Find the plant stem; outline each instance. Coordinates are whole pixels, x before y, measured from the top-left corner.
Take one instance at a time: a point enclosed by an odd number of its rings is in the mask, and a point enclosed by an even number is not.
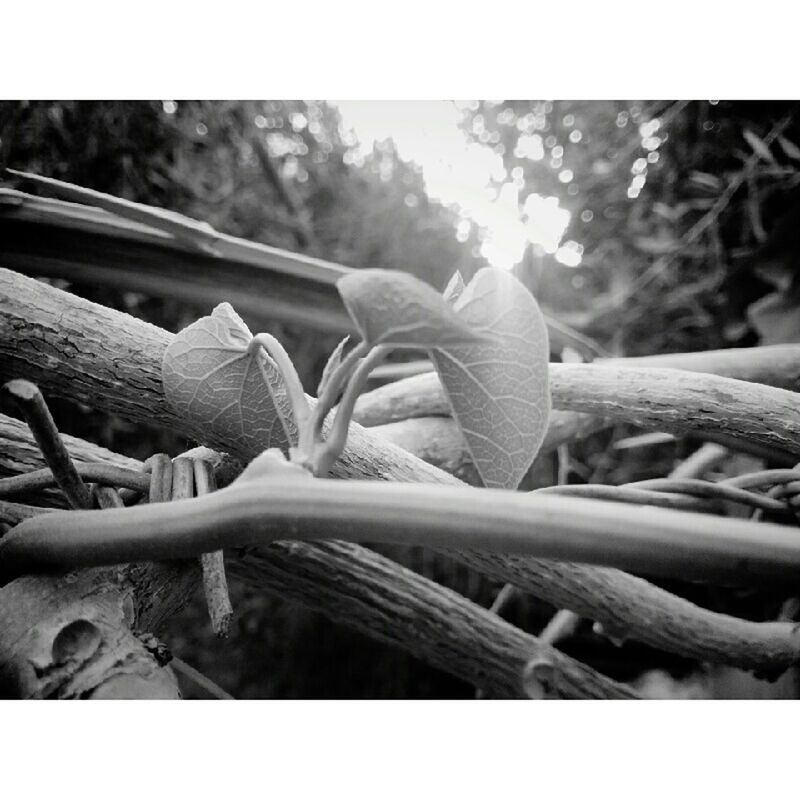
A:
[[[344,449],[356,401],[366,385],[371,370],[382,362],[391,351],[391,347],[379,345],[370,351],[353,370],[338,406],[334,420],[329,430],[325,443],[318,446],[313,455],[313,473],[318,477],[326,477],[330,469]]]
[[[221,700],[234,700],[235,698],[220,687],[209,678],[181,659],[173,655],[169,663],[176,671],[201,688],[214,699]]]
[[[322,442],[322,430],[325,419],[330,411],[334,407],[343,387],[360,360],[369,352],[370,346],[362,341],[357,344],[342,360],[338,367],[330,376],[326,383],[323,393],[318,399],[317,403],[310,415],[308,422],[300,431],[299,452],[303,458],[311,460],[315,446]]]
[[[341,339],[330,355],[325,366],[317,388],[317,398],[322,395],[327,384],[331,377],[339,366],[341,362],[344,349],[350,339],[349,334]]]
[[[282,344],[273,336],[267,333],[258,333],[251,341],[247,350],[252,354],[257,347],[263,347],[275,363],[283,379],[292,408],[295,424],[298,430],[302,430],[308,420],[310,412],[309,405],[298,374],[291,359]]]
[[[796,581],[800,572],[800,541],[795,527],[664,510],[655,515],[651,509],[577,498],[494,490],[358,481],[277,479],[239,484],[200,498],[105,511],[57,512],[23,521],[0,542],[0,565],[7,575],[44,568],[101,565],[131,561],[197,557],[201,553],[228,547],[263,544],[279,539],[368,541],[529,555],[544,558],[600,564],[653,575],[680,575],[685,579],[720,579],[748,584],[769,581]]]
[[[149,478],[136,471],[111,465],[101,464],[85,464],[75,463],[74,466],[77,473],[82,479],[106,486],[123,487],[142,493],[148,493],[150,482]],[[57,481],[51,469],[46,468],[15,476],[0,479],[0,497],[9,497],[19,494],[37,492],[57,485]]]
[[[624,486],[590,483],[589,484],[557,485],[549,486],[534,490],[533,494],[544,495],[558,495],[570,497],[604,500],[637,505],[648,505],[668,509],[712,512],[717,510],[708,500],[664,491],[654,491]]]

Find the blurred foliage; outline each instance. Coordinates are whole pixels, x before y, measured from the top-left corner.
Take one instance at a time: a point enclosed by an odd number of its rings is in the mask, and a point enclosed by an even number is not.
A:
[[[799,288],[795,281],[800,208],[800,116],[794,102],[535,101],[480,102],[463,106],[463,128],[471,139],[489,146],[502,158],[507,178],[519,190],[521,214],[537,206],[528,199],[554,197],[571,215],[560,249],[554,254],[532,244],[520,269],[543,303],[560,319],[595,337],[611,351],[621,355],[684,351],[780,341],[800,341]],[[775,288],[780,295],[765,305],[752,306]]]
[[[478,101],[461,104],[465,137],[493,149],[505,167],[505,178],[519,192],[519,212],[534,242],[542,237],[536,214],[559,207],[571,213],[560,247],[530,244],[516,270],[553,316],[586,332],[615,354],[637,355],[800,340],[800,280],[796,264],[800,232],[800,121],[795,102],[549,101]],[[319,101],[0,102],[0,164],[34,172],[186,214],[228,233],[349,265],[407,269],[441,289],[456,267],[467,277],[485,263],[479,254],[483,232],[473,226],[457,240],[458,211],[427,199],[420,169],[400,159],[391,140],[378,144],[364,156],[333,106]],[[176,652],[240,697],[470,697],[473,689],[307,611],[235,586],[237,629],[231,640],[219,643],[211,636],[201,599],[172,621],[164,637]],[[617,483],[664,475],[698,444],[690,439],[616,452],[612,442],[637,431],[621,424],[570,448],[570,480]],[[161,431],[151,431],[63,404],[53,404],[61,429],[142,459],[156,450],[177,454],[189,444]],[[619,651],[585,624],[563,649],[617,678],[632,679],[648,667],[689,672],[697,666],[629,642]],[[176,331],[208,309],[76,283],[69,290]],[[389,548],[391,556],[488,606],[500,587],[430,553]],[[308,389],[314,386],[335,339],[277,322],[270,330],[287,346]],[[754,618],[775,618],[777,601],[676,584],[669,587],[704,604]],[[542,627],[554,608],[518,595],[503,613],[511,622],[533,632]]]

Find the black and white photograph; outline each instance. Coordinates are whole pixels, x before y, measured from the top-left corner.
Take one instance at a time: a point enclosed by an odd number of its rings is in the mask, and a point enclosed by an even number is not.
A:
[[[800,107],[790,102],[660,101],[163,101],[5,102],[0,106],[3,170],[0,200],[2,443],[0,454],[3,694],[23,698],[679,698],[794,698],[798,696],[797,508],[800,450],[800,293],[795,275],[800,226]]]
[[[285,714],[369,714],[412,714],[405,741],[474,724],[474,736],[522,743],[523,731],[480,716],[505,710],[532,726],[556,717],[566,730],[581,731],[567,709],[647,709],[639,718],[655,726],[660,709],[684,709],[687,736],[724,709],[781,708],[800,694],[800,102],[787,96],[704,99],[706,92],[562,92],[531,79],[528,100],[496,78],[496,92],[420,98],[315,90],[289,93],[263,76],[261,100],[245,89],[202,100],[164,80],[162,92],[2,94],[0,112],[0,705],[24,717],[30,700],[163,700],[161,704],[82,704],[146,715],[154,732],[178,717],[214,742],[230,708],[276,733]],[[313,716],[296,727],[313,735]],[[92,721],[87,749],[101,729]]]

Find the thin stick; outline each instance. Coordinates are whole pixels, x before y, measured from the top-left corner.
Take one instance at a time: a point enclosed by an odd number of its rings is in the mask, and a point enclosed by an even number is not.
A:
[[[222,549],[202,554],[200,558],[203,576],[203,586],[213,633],[220,638],[226,638],[229,634],[233,611],[229,595],[224,563],[224,555]],[[196,492],[198,497],[208,494],[216,490],[213,469],[208,462],[196,458],[193,463]]]
[[[650,479],[626,484],[626,487],[661,492],[677,493],[702,498],[717,499],[730,501],[769,511],[784,512],[788,510],[785,504],[765,496],[723,483],[717,483],[696,479],[688,479],[675,480],[667,478],[665,479]]]
[[[507,605],[516,595],[518,593],[515,587],[512,584],[508,583],[503,586],[490,607],[490,611],[499,616]]]
[[[25,519],[31,518],[44,513],[54,512],[58,509],[39,507],[0,500],[0,522],[13,526]]]
[[[547,644],[552,645],[572,634],[580,621],[580,617],[573,612],[567,609],[561,609],[553,616],[538,636],[539,640]]]
[[[92,495],[95,500],[98,507],[102,509],[119,508],[123,508],[124,504],[122,499],[117,491],[113,488],[106,486],[100,486],[96,485],[92,487]]]
[[[234,700],[235,698],[220,687],[213,681],[178,657],[173,655],[169,663],[175,670],[183,675],[202,689],[215,699],[222,700]]]
[[[751,489],[767,487],[777,487],[781,485],[788,484],[800,479],[800,470],[794,469],[772,469],[749,473],[731,478],[726,479],[720,482],[728,485],[746,489]]]
[[[71,506],[76,509],[89,509],[92,503],[89,489],[80,477],[59,433],[41,392],[36,385],[26,380],[16,379],[5,384],[3,389],[17,404],[24,415],[29,426],[46,462],[50,468],[57,483],[66,496]]]
[[[150,473],[149,500],[150,504],[166,502],[172,498],[173,464],[169,456],[165,454],[155,454],[144,461],[143,470]]]
[[[150,479],[138,472],[121,467],[103,464],[83,464],[72,462],[76,473],[84,480],[107,486],[127,488],[139,493],[145,493],[149,491]],[[50,467],[19,475],[0,479],[0,497],[9,497],[19,494],[36,492],[58,485],[56,477]]]
[[[539,488],[528,493],[532,495],[554,494],[575,497],[603,500],[636,505],[648,505],[677,510],[715,512],[716,508],[709,500],[665,491],[655,491],[623,486],[589,483],[563,486],[556,485]]]
[[[719,464],[728,456],[729,452],[727,448],[715,443],[707,442],[697,449],[687,458],[673,469],[669,476],[670,479],[699,478]]]

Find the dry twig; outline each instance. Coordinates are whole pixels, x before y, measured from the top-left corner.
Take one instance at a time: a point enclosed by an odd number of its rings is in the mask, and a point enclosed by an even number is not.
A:
[[[26,380],[15,379],[5,384],[3,389],[16,403],[23,413],[56,482],[74,509],[86,509],[91,507],[91,498],[88,488],[79,475],[61,438],[41,392],[36,385]]]

